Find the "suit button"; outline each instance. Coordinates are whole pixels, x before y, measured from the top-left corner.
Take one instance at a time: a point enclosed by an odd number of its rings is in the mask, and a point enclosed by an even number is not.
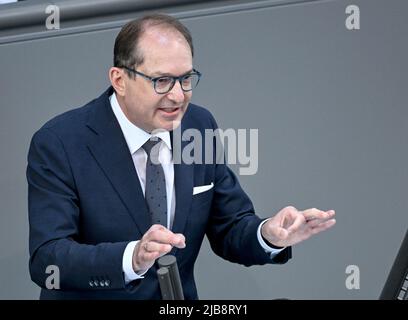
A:
[[[105,286],[109,286],[110,285],[110,281],[109,280],[105,280]]]
[[[97,280],[94,281],[94,286],[97,287],[99,286],[99,281]]]
[[[100,286],[103,287],[105,286],[105,284],[104,280],[101,280],[100,282]]]
[[[89,282],[89,286],[92,287],[94,286],[94,283],[91,279]]]

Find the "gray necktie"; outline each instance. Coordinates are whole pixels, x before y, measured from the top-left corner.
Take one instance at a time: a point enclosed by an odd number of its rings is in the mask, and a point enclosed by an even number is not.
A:
[[[159,146],[153,147],[160,142],[160,139],[156,140],[149,140],[141,147],[147,152],[146,172],[146,176],[145,197],[148,209],[150,213],[152,224],[160,224],[167,227],[167,207],[166,186],[164,172],[162,167],[158,160],[159,152]]]

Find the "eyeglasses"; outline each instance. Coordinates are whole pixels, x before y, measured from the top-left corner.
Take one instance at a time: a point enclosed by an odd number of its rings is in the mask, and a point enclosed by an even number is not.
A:
[[[200,80],[202,74],[198,71],[194,69],[189,73],[178,77],[170,76],[151,77],[136,70],[125,66],[121,67],[152,82],[155,92],[159,94],[165,94],[169,92],[174,86],[176,81],[179,81],[182,91],[187,92],[193,90],[198,84]]]

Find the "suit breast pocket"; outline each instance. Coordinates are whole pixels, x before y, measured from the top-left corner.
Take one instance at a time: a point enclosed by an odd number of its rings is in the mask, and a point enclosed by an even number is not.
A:
[[[192,234],[188,237],[192,237],[194,239],[202,237],[205,231],[211,211],[213,196],[213,190],[209,190],[192,196],[192,203],[191,208],[188,219],[188,225],[187,230],[192,230]]]
[[[195,207],[200,207],[206,205],[210,205],[213,197],[213,189],[206,191],[192,196],[192,206]]]

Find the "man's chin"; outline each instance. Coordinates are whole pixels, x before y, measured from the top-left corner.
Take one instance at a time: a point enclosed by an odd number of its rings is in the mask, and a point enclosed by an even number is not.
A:
[[[168,121],[161,122],[161,127],[159,127],[163,130],[170,131],[172,131],[176,129],[180,126],[181,122],[181,119],[174,119],[176,120]]]
[[[181,120],[176,120],[172,122],[166,129],[166,130],[171,131],[172,131],[180,127],[181,123]]]
[[[156,132],[165,131],[172,131],[176,129],[180,126],[181,122],[180,120],[174,120],[176,121],[161,123],[160,125],[156,125],[155,128],[150,132],[154,131]]]

